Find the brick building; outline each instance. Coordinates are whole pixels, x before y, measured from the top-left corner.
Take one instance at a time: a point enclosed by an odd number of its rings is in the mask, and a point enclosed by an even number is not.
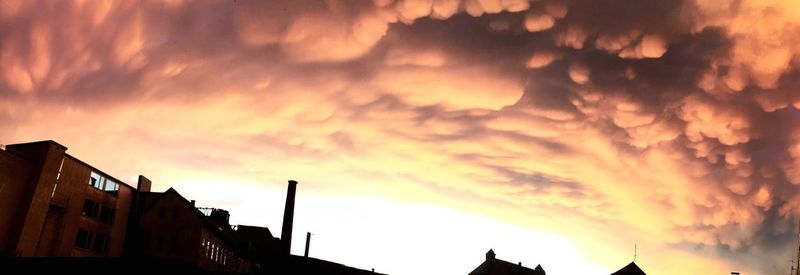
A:
[[[67,148],[53,141],[44,141],[22,144],[8,145],[5,150],[0,150],[0,254],[7,256],[38,257],[70,257],[74,256],[117,257],[122,255],[125,239],[129,207],[134,189],[117,179],[66,153]]]

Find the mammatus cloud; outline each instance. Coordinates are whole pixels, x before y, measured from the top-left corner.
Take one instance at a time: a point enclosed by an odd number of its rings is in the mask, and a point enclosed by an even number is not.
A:
[[[772,274],[784,268],[800,203],[795,184],[800,184],[800,144],[797,105],[800,5],[787,1],[649,1],[545,0],[533,1],[487,0],[445,1],[236,1],[224,2],[149,1],[131,2],[52,1],[3,1],[0,5],[0,118],[5,126],[0,136],[5,142],[56,138],[72,148],[121,148],[129,154],[154,152],[138,162],[149,170],[177,175],[211,167],[253,181],[285,177],[286,171],[300,173],[310,167],[354,181],[361,179],[388,183],[372,189],[390,196],[412,199],[408,185],[419,185],[449,206],[492,215],[550,232],[590,234],[585,239],[600,236],[600,232],[620,232],[626,242],[645,241],[666,251],[743,265],[739,269]],[[125,158],[101,157],[110,166],[132,174]],[[679,271],[680,266],[652,260],[658,269]],[[598,262],[614,266],[613,258],[589,253]]]

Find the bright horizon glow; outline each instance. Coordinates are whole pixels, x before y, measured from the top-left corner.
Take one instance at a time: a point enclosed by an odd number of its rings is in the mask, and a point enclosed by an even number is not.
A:
[[[528,229],[510,225],[494,219],[466,213],[431,204],[413,204],[378,198],[321,196],[304,192],[304,183],[300,182],[297,195],[292,245],[292,254],[304,255],[305,232],[312,232],[310,256],[367,270],[375,268],[376,272],[401,275],[414,274],[426,275],[433,274],[467,274],[484,261],[486,251],[491,248],[498,254],[497,258],[514,263],[521,262],[530,269],[540,263],[549,274],[610,274],[613,270],[593,263],[581,255],[573,244],[557,235],[541,233]],[[232,185],[200,180],[177,183],[172,187],[188,199],[196,199],[198,206],[221,208],[231,211],[231,224],[267,226],[275,237],[280,237],[285,195],[285,189],[236,184]],[[162,185],[155,185],[161,189],[169,188]]]

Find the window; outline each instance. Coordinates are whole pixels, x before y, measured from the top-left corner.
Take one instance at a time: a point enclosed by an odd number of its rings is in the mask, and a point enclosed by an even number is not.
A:
[[[95,172],[91,172],[89,184],[91,186],[98,189],[111,192],[119,190],[119,184],[114,181],[115,180],[108,179],[99,174]]]
[[[162,234],[158,234],[156,246],[156,249],[160,251],[161,250],[163,249],[163,245],[164,239]]]
[[[179,216],[179,210],[177,207],[173,209],[173,220],[177,220],[177,219]]]
[[[172,234],[171,239],[171,250],[172,252],[176,252],[177,248],[177,236],[176,234]]]
[[[109,224],[113,224],[114,215],[115,213],[115,209],[106,206],[102,206],[100,209],[99,220],[104,223]]]
[[[114,181],[110,179],[106,179],[104,186],[102,189],[105,191],[118,191],[119,187],[119,185]]]
[[[142,232],[141,235],[141,242],[138,244],[142,247],[146,249],[148,249],[152,247],[152,243],[150,239],[150,234],[149,234],[146,232]]]
[[[89,249],[92,237],[92,233],[83,229],[78,229],[78,231],[75,242],[75,246],[80,248]]]
[[[93,250],[97,252],[104,253],[106,252],[108,247],[109,241],[109,237],[101,234],[97,234],[95,237],[94,243]]]
[[[102,189],[104,178],[100,175],[94,172],[91,172],[90,180],[89,185],[99,189]]]
[[[98,214],[98,204],[92,200],[86,199],[84,203],[82,214],[89,217],[96,218]]]

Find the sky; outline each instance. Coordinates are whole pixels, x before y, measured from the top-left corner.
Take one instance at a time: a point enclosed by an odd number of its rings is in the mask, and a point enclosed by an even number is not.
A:
[[[549,274],[608,274],[634,260],[649,274],[786,274],[797,249],[800,171],[800,23],[800,2],[773,0],[403,0],[36,1],[0,1],[0,144],[53,139],[69,148],[67,152],[132,185],[140,173],[153,180],[156,192],[172,187],[199,205],[230,209],[233,223],[266,226],[279,236],[287,179],[299,180],[292,253],[302,254],[305,232],[312,232],[311,256],[390,274],[465,274],[481,263],[491,247],[501,259],[531,267],[541,264]]]

